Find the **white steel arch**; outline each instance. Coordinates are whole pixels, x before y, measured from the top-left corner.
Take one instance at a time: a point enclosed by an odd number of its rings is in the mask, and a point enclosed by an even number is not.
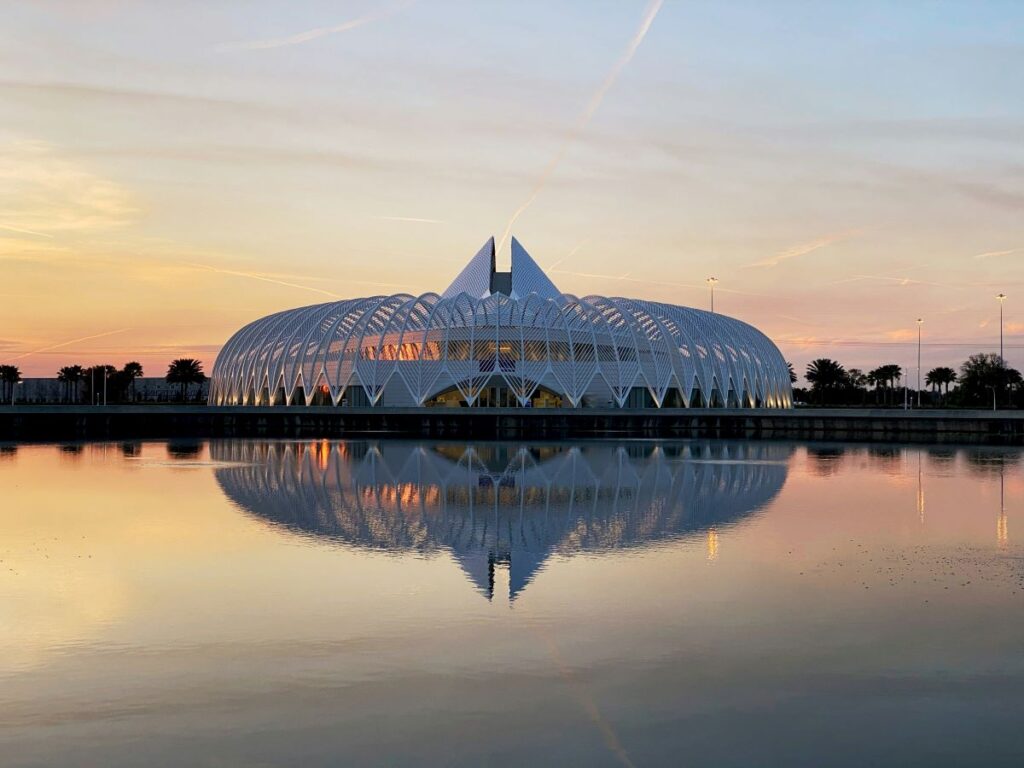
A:
[[[486,388],[503,387],[510,393],[509,402],[529,407],[542,391],[572,407],[683,406],[792,407],[788,366],[776,346],[756,328],[733,318],[691,308],[629,298],[551,294],[549,280],[517,242],[513,269],[521,268],[525,277],[511,280],[516,289],[539,285],[543,291],[507,296],[497,292],[477,297],[465,291],[379,296],[326,303],[275,313],[245,326],[226,342],[213,367],[210,395],[211,404],[306,405],[320,403],[383,406],[445,404],[477,405]],[[458,276],[455,287],[470,285],[475,293],[483,283],[479,269],[494,269],[490,243]],[[459,395],[437,400],[445,391]]]

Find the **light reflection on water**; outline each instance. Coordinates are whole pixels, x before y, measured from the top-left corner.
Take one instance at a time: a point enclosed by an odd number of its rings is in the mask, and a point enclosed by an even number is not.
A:
[[[561,444],[358,441],[134,442],[0,447],[0,765],[584,764],[1019,765],[1024,756],[1017,718],[1024,691],[1024,550],[1013,534],[1024,505],[1024,472],[1019,450],[698,441]]]
[[[214,443],[211,456],[225,465],[214,472],[226,496],[244,510],[289,528],[334,538],[354,546],[400,553],[447,551],[486,598],[493,598],[496,570],[506,569],[510,599],[515,599],[554,553],[566,556],[644,547],[733,523],[757,511],[782,490],[792,447],[767,444],[698,442],[678,445],[632,444],[590,444],[582,447],[493,444],[440,445],[394,442],[324,443]]]

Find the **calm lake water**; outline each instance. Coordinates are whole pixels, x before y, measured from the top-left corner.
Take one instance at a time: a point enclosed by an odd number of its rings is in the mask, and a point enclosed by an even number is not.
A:
[[[214,441],[0,447],[0,765],[190,766],[492,764],[751,766],[1024,765],[1024,462],[1018,450],[696,441],[552,444],[355,441]]]

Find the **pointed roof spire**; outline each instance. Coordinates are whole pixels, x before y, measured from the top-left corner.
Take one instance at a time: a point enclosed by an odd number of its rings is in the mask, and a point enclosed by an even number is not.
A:
[[[511,290],[507,287],[508,273],[496,273],[495,239],[491,237],[465,267],[442,294],[442,298],[452,298],[463,292],[475,298],[486,297],[496,290],[508,294],[513,298],[524,298],[531,292],[543,298],[560,300],[562,294],[514,236],[511,240]],[[495,281],[496,276],[504,280]],[[506,287],[496,288],[498,284]]]
[[[531,257],[515,237],[511,237],[511,246],[512,295],[521,299],[532,292],[543,298],[559,300],[562,294],[538,264]]]
[[[492,235],[483,246],[441,295],[445,298],[452,298],[464,292],[475,298],[482,298],[490,295],[490,278],[495,262],[495,241]]]

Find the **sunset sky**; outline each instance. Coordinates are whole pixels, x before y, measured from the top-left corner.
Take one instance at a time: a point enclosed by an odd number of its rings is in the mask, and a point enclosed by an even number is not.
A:
[[[272,311],[339,298],[443,289],[489,236],[512,231],[564,292],[631,296],[707,308],[706,277],[717,276],[716,308],[765,330],[800,371],[811,357],[832,356],[849,366],[916,365],[916,317],[924,317],[924,366],[959,364],[970,352],[998,350],[998,292],[1005,292],[1007,359],[1024,369],[1024,5],[1019,2],[802,2],[361,0],[290,3],[241,1],[7,0],[0,12],[0,360],[20,366],[26,376],[51,376],[61,364],[142,361],[149,375],[162,375],[171,357],[195,356],[211,368],[218,349],[239,326]]]

